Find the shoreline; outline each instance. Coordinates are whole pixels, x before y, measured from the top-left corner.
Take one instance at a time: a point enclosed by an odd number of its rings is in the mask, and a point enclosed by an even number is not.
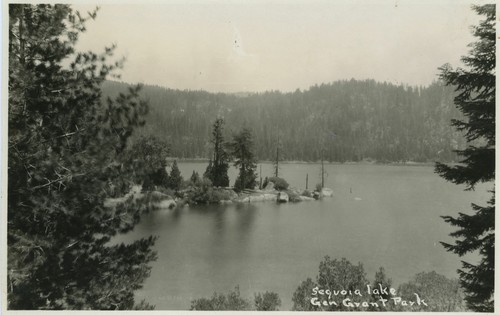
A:
[[[370,161],[364,160],[366,161],[361,161],[353,162],[355,161],[339,162],[330,162],[324,161],[324,165],[363,165],[386,166],[434,166],[436,162],[417,162],[413,161],[401,162],[386,162]],[[177,162],[190,163],[208,163],[210,159],[202,158],[184,158],[168,157],[167,159],[170,161],[176,160]],[[280,161],[280,164],[295,164],[320,165],[322,161],[298,161],[292,160],[290,161]],[[273,164],[273,161],[266,160],[262,160],[257,162],[257,164]],[[447,162],[444,164],[455,165],[460,163],[454,162]]]

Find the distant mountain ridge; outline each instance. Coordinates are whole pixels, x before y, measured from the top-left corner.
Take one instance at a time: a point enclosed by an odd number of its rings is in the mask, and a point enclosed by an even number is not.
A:
[[[439,161],[450,162],[456,159],[453,149],[464,147],[464,138],[450,126],[450,119],[461,117],[453,102],[454,90],[437,82],[425,87],[417,87],[380,83],[373,80],[358,81],[353,79],[312,86],[308,90],[285,93],[275,91],[259,93],[242,93],[230,94],[199,91],[184,91],[148,85],[143,86],[142,95],[149,101],[150,110],[146,118],[146,125],[139,130],[135,136],[152,134],[169,142],[171,146],[171,155],[181,158],[209,158],[210,152],[209,141],[213,122],[219,115],[225,118],[226,139],[230,139],[230,134],[245,126],[253,131],[256,154],[260,160],[272,160],[276,153],[276,147],[279,141],[280,155],[284,160],[317,161],[322,159],[339,162],[369,160],[384,162],[403,162],[407,161],[426,162]],[[126,89],[130,84],[111,81],[106,81],[103,86],[103,96],[113,96]]]

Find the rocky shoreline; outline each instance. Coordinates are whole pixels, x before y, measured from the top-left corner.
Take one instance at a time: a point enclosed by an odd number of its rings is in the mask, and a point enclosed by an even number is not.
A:
[[[324,188],[320,193],[316,192],[300,191],[301,190],[291,189],[284,191],[279,191],[274,189],[270,190],[245,190],[237,194],[232,188],[218,188],[219,190],[223,190],[230,193],[230,198],[220,200],[217,204],[245,203],[264,202],[269,201],[281,203],[292,202],[313,201],[321,199],[325,197],[332,197],[333,191],[329,188]],[[190,202],[184,198],[173,198],[170,196],[162,194],[167,197],[154,205],[160,208],[169,208],[171,209],[183,205],[190,204]],[[307,196],[308,193],[312,196]]]
[[[271,201],[281,203],[293,202],[312,201],[318,200],[327,197],[332,197],[333,193],[332,189],[328,188],[323,188],[321,192],[316,191],[300,190],[294,188],[280,191],[271,187],[261,190],[257,189],[252,190],[248,189],[242,191],[238,193],[231,188],[214,188],[215,191],[223,192],[227,198],[219,200],[213,204],[250,203]],[[169,195],[159,191],[150,191],[147,195],[150,199],[151,204],[156,208],[171,209],[178,207],[197,204],[191,201],[186,197],[177,197]],[[134,186],[129,193],[122,197],[118,198],[110,198],[106,200],[104,205],[107,207],[114,207],[118,204],[124,202],[129,199],[133,200],[144,197],[146,194],[141,191],[141,186]],[[188,196],[188,191],[181,191],[180,194],[184,196]]]

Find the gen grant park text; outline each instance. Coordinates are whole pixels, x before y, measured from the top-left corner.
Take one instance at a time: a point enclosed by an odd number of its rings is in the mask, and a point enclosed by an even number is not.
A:
[[[356,296],[363,297],[362,289],[348,290],[343,289],[339,290],[321,289],[317,286],[313,288],[312,293],[311,304],[315,306],[343,306],[349,308],[371,308],[386,307],[390,305],[399,306],[408,306],[410,307],[415,305],[427,307],[428,305],[425,300],[420,297],[417,293],[414,293],[416,299],[412,300],[406,300],[399,296],[397,296],[397,289],[390,287],[386,287],[379,284],[377,288],[367,284],[365,292],[367,296],[371,298],[374,295],[379,296],[377,301],[370,300],[364,301],[354,301],[349,297]]]

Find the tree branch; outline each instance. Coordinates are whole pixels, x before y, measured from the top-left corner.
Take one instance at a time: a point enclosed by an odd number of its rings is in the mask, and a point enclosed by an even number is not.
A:
[[[61,182],[62,181],[68,178],[76,177],[85,175],[84,173],[80,173],[82,174],[69,175],[62,177],[58,179],[54,180],[42,185],[40,185],[30,188],[30,190],[34,190],[46,187],[55,183]]]

